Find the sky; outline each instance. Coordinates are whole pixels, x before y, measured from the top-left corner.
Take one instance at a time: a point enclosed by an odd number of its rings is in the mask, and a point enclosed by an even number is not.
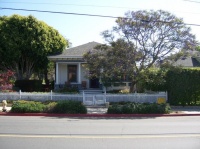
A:
[[[108,16],[123,17],[125,12],[129,11],[146,10],[164,10],[169,12],[173,14],[179,18],[183,18],[184,22],[190,24],[196,24],[200,25],[200,0],[33,0],[0,0],[0,11],[0,16],[10,16],[14,14],[17,14],[25,16],[32,15],[39,20],[43,21],[57,30],[67,39],[72,43],[72,47],[78,46],[93,41],[101,43],[105,43],[105,41],[100,34],[104,31],[112,29],[113,26],[115,26],[115,18],[111,18],[95,17],[79,15],[62,14],[35,12],[26,11],[6,10],[1,8],[5,8],[26,9],[34,10],[51,11],[58,12],[75,13],[84,14],[103,15]],[[196,35],[198,41],[200,41],[200,26],[190,26],[192,30],[192,33]]]

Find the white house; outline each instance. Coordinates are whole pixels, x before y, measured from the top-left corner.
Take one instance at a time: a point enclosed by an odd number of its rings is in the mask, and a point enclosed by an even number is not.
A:
[[[64,50],[62,54],[51,56],[48,57],[49,60],[54,61],[56,66],[55,71],[55,88],[61,88],[65,85],[69,83],[73,86],[77,86],[79,89],[92,88],[100,88],[99,79],[97,78],[93,79],[89,79],[87,78],[87,74],[89,73],[85,68],[84,66],[85,62],[83,59],[83,55],[89,51],[93,50],[95,46],[100,45],[100,43],[94,42],[89,42],[89,43],[75,47]]]
[[[51,56],[48,57],[48,59],[55,62],[55,89],[63,88],[64,86],[65,85],[70,84],[70,86],[75,86],[79,88],[80,89],[100,89],[103,87],[102,86],[99,82],[99,78],[90,79],[86,77],[89,72],[84,66],[85,62],[86,63],[83,59],[83,55],[88,52],[94,50],[94,48],[98,45],[100,45],[100,43],[94,42],[90,42],[76,47],[65,49],[62,54]],[[109,89],[109,90],[116,89],[125,89],[129,88],[129,83],[131,82],[126,82],[120,83],[122,82],[117,83],[116,81],[116,83],[112,85]]]

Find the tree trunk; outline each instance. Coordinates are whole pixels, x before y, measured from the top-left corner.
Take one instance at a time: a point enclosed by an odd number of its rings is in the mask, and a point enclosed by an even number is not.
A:
[[[48,75],[48,71],[46,67],[44,72],[45,84],[48,85],[49,85]]]
[[[137,82],[136,81],[132,81],[131,84],[130,88],[130,92],[133,93],[137,92],[137,88],[136,84]]]

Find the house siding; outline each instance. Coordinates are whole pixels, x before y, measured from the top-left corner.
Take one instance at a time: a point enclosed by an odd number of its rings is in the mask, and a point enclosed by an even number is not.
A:
[[[83,65],[82,63],[81,68],[81,81],[86,81],[86,88],[89,88],[89,79],[87,77],[88,73],[89,73],[87,69],[86,71],[86,69]]]
[[[58,72],[59,70],[59,75],[58,84],[64,84],[67,80],[67,65],[65,64],[59,64],[59,68]]]

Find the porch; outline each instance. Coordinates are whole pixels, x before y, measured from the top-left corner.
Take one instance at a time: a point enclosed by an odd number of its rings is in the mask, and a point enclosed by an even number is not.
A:
[[[98,89],[102,89],[102,85],[99,83],[99,79],[97,78],[89,79],[87,76],[89,72],[84,66],[85,63],[83,62],[56,62],[55,71],[55,82],[54,89],[58,90],[61,89],[68,87],[71,88],[76,88],[79,90]]]

